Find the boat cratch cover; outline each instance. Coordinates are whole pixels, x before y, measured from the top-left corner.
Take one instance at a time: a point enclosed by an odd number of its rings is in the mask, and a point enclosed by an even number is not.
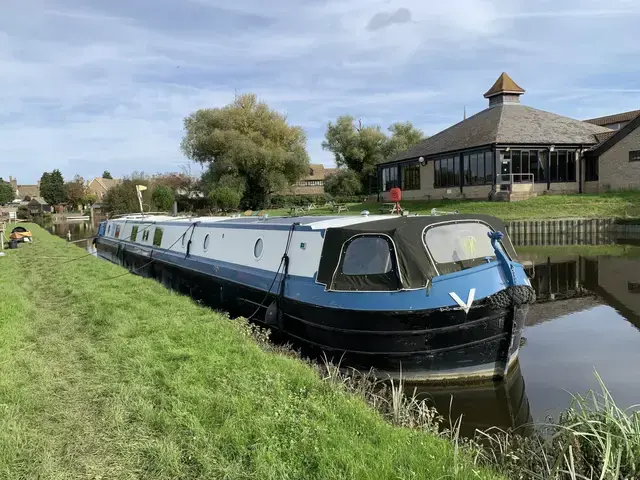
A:
[[[487,257],[495,256],[487,235],[488,231],[499,231],[505,234],[501,241],[502,248],[512,260],[516,260],[516,253],[502,221],[492,216],[475,214],[466,215],[397,217],[327,229],[316,281],[327,285],[328,290],[371,291],[387,291],[425,288],[433,276],[456,271],[486,262]]]

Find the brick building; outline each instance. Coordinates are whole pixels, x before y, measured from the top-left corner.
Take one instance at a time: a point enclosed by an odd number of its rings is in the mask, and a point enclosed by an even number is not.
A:
[[[319,195],[324,193],[324,181],[326,177],[335,172],[336,168],[328,168],[321,164],[310,164],[308,174],[303,179],[292,186],[292,193],[296,195]]]
[[[110,179],[99,177],[95,177],[88,183],[87,188],[90,192],[96,195],[97,201],[99,203],[101,202],[109,189],[119,184],[122,181],[119,179]]]
[[[40,193],[39,186],[40,182],[38,181],[36,185],[24,185],[18,184],[16,179],[11,176],[9,178],[9,182],[16,193],[16,199],[23,200],[29,196],[29,199],[41,196]]]
[[[520,96],[526,92],[504,72],[484,95],[489,101],[488,108],[430,137],[378,166],[378,183],[383,198],[388,198],[388,191],[395,186],[402,188],[404,199],[451,198],[488,198],[518,200],[541,194],[595,192],[619,188],[640,187],[640,117],[632,112],[583,121],[573,119],[533,108],[520,103]]]

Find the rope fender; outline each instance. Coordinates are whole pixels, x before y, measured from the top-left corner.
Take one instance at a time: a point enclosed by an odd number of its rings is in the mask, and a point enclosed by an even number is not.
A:
[[[510,286],[505,289],[490,296],[485,299],[486,304],[493,309],[505,309],[534,303],[536,299],[536,295],[534,289],[527,285],[516,285],[514,286]]]

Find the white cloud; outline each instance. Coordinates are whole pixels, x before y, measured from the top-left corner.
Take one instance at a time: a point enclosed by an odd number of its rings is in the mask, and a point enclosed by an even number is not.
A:
[[[326,123],[345,113],[386,126],[395,121],[410,120],[431,134],[461,119],[464,105],[470,115],[486,106],[482,95],[503,69],[527,90],[523,102],[558,113],[581,118],[639,108],[640,96],[637,88],[639,44],[634,37],[640,12],[640,4],[630,0],[612,1],[605,5],[596,0],[526,1],[451,0],[437,3],[414,0],[275,0],[269,4],[256,0],[235,0],[224,6],[218,0],[190,0],[183,2],[140,0],[133,3],[68,0],[29,0],[3,7],[0,32],[0,176],[16,175],[24,183],[35,182],[44,170],[60,167],[65,175],[93,176],[107,169],[118,176],[137,169],[149,172],[175,170],[186,161],[179,150],[183,118],[197,108],[223,105],[231,100],[235,92],[253,91],[307,130],[312,161],[332,163],[331,155],[320,147]],[[367,26],[376,13],[393,12],[406,8],[402,21],[368,31]]]

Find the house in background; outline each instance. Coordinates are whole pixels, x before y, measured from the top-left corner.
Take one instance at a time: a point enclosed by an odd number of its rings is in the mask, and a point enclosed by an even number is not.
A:
[[[18,184],[16,179],[11,176],[9,178],[9,182],[16,193],[16,199],[22,200],[27,197],[32,198],[40,196],[40,192],[39,188],[40,182],[38,181],[36,185],[22,185]]]
[[[591,123],[595,125],[603,126],[613,130],[619,130],[625,126],[637,117],[640,116],[640,110],[635,110],[626,112],[590,119],[584,121]]]
[[[87,187],[90,193],[96,195],[97,203],[101,203],[108,190],[117,185],[121,183],[121,179],[108,179],[100,177],[95,177],[88,183]]]
[[[38,215],[44,213],[48,213],[52,212],[52,208],[43,198],[39,197],[34,197],[28,202],[27,207],[29,210],[30,214],[34,215]]]
[[[320,195],[324,193],[324,181],[326,177],[335,172],[336,168],[328,168],[321,164],[310,164],[309,167],[308,175],[292,186],[292,193],[295,195]]]
[[[388,199],[390,189],[396,186],[402,188],[404,199],[455,198],[491,198],[507,200],[522,200],[539,194],[596,192],[616,188],[640,187],[640,115],[618,130],[546,112],[521,104],[520,97],[526,92],[503,72],[496,82],[483,96],[488,99],[488,108],[432,136],[377,166],[379,188],[384,199]]]

